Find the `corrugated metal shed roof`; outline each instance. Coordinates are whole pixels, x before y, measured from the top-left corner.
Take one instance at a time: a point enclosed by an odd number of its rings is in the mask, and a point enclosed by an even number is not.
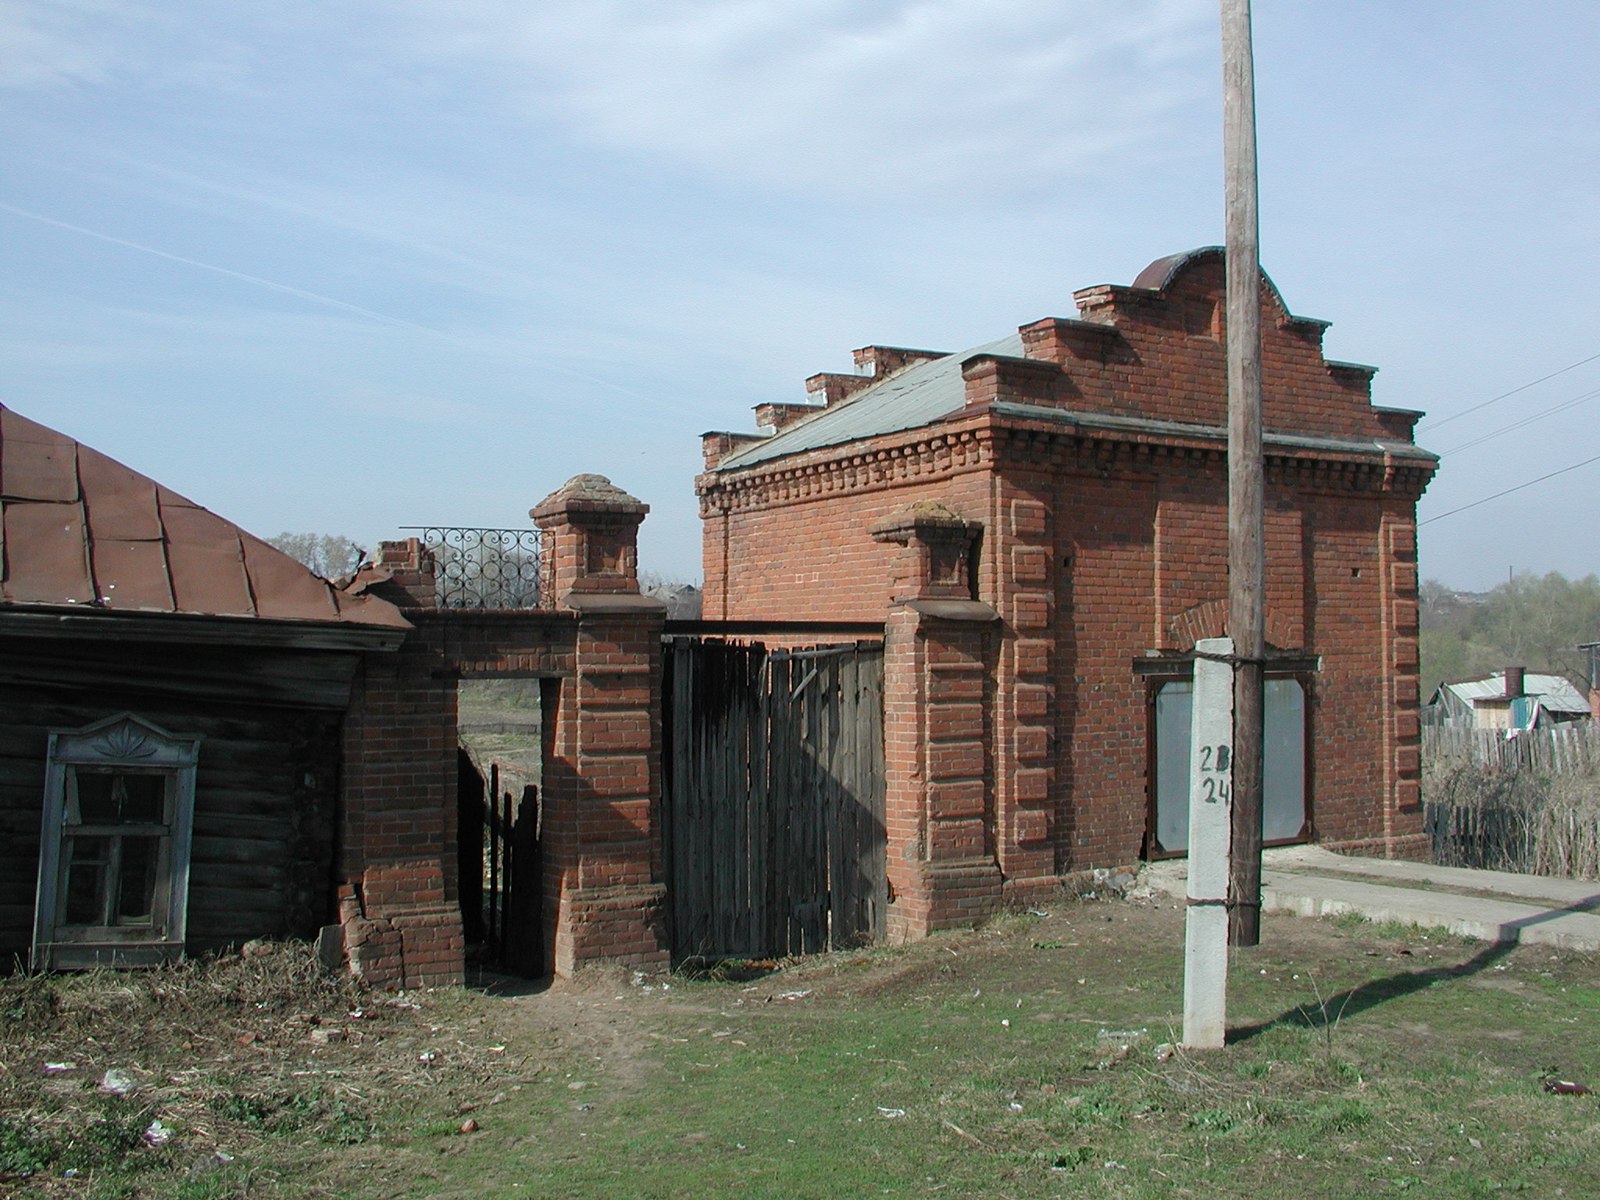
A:
[[[717,470],[740,468],[792,454],[923,426],[961,409],[965,402],[965,388],[960,365],[974,355],[986,354],[1019,357],[1024,353],[1021,335],[1015,333],[997,341],[959,353],[915,364],[895,373],[848,398],[796,423],[771,437],[727,455],[718,463]]]
[[[1590,710],[1588,702],[1565,677],[1530,672],[1524,675],[1523,691],[1525,695],[1538,697],[1545,711],[1564,713],[1587,714]],[[1442,686],[1468,705],[1473,705],[1482,700],[1505,700],[1505,678],[1503,672],[1480,680],[1447,683]]]
[[[409,624],[395,606],[374,597],[346,595],[270,545],[141,474],[76,441],[0,406],[0,606],[87,607],[129,611],[343,623],[404,628]]]

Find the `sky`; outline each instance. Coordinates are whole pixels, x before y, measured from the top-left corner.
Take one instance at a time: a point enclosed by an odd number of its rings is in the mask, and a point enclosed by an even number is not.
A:
[[[527,510],[574,473],[599,472],[652,506],[640,536],[641,567],[674,579],[700,577],[694,485],[704,430],[752,430],[754,404],[803,400],[807,375],[852,369],[849,350],[869,343],[967,349],[1046,316],[1074,316],[1073,291],[1132,279],[1154,258],[1223,241],[1219,19],[1213,0],[48,0],[0,0],[0,403],[98,448],[264,537],[286,530],[344,534],[368,546],[414,525],[528,526]],[[1328,357],[1377,365],[1375,403],[1426,411],[1417,440],[1445,457],[1419,509],[1422,576],[1478,591],[1521,571],[1600,572],[1600,412],[1600,92],[1600,4],[1574,1],[1275,0],[1254,6],[1262,264],[1295,314],[1329,320]]]

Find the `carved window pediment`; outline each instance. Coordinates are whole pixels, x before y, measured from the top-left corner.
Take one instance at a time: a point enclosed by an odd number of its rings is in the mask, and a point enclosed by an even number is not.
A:
[[[185,934],[188,873],[199,737],[175,735],[131,714],[120,714],[79,729],[52,731],[49,741],[32,960],[35,969],[150,965],[181,956]]]

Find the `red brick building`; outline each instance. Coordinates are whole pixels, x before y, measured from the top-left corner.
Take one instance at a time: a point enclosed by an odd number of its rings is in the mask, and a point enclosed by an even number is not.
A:
[[[854,351],[859,375],[816,375],[806,383],[814,404],[758,406],[762,435],[708,433],[698,491],[704,525],[705,616],[710,619],[887,619],[890,646],[903,642],[901,691],[924,706],[925,736],[897,736],[897,711],[888,711],[890,885],[906,907],[890,927],[906,934],[1078,870],[1183,850],[1187,781],[1171,763],[1187,739],[1186,677],[1195,640],[1224,633],[1226,607],[1226,422],[1223,251],[1212,247],[1154,262],[1129,286],[1101,285],[1076,292],[1077,318],[1046,318],[962,355],[874,346]],[[1371,404],[1372,368],[1325,360],[1321,347],[1326,322],[1294,316],[1262,275],[1269,641],[1268,840],[1315,840],[1332,847],[1404,856],[1420,851],[1415,506],[1438,462],[1412,440],[1418,413]]]

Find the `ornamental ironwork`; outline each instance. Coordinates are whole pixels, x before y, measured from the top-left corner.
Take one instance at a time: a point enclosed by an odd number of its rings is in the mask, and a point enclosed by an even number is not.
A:
[[[464,527],[407,527],[405,531],[417,535],[433,558],[437,607],[459,609],[526,609],[539,607],[540,531],[536,529],[507,529]]]

